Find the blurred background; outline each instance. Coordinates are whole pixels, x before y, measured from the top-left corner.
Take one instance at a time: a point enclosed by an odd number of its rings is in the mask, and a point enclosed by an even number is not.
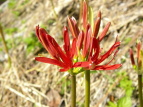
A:
[[[0,107],[70,107],[70,76],[66,73],[62,73],[58,72],[59,68],[53,65],[37,62],[33,59],[39,54],[43,54],[49,56],[46,51],[39,42],[35,34],[35,27],[38,25],[46,29],[49,34],[55,38],[58,43],[62,46],[63,42],[62,30],[63,26],[67,25],[67,16],[74,16],[78,20],[79,18],[80,0],[0,0],[0,23],[2,27],[1,32],[3,31],[3,35],[5,39],[5,43],[3,43],[3,37],[0,37]],[[116,107],[116,104],[120,102],[124,102],[123,105],[127,102],[134,107],[138,107],[138,103],[137,74],[133,69],[130,61],[129,54],[129,48],[133,49],[136,56],[136,43],[137,39],[143,41],[143,0],[89,0],[89,5],[94,9],[94,15],[95,19],[98,12],[100,10],[102,14],[102,21],[100,27],[100,32],[108,22],[111,22],[111,26],[106,37],[102,42],[101,46],[103,47],[104,52],[106,52],[114,42],[118,34],[118,40],[122,42],[118,53],[113,63],[121,63],[123,64],[121,68],[117,70],[113,71],[95,71],[91,72],[91,103],[90,107]],[[77,107],[83,107],[84,99],[84,87],[83,74],[79,74],[77,81]],[[5,49],[5,45],[7,45],[8,49]],[[119,106],[122,107],[131,107],[129,106]]]

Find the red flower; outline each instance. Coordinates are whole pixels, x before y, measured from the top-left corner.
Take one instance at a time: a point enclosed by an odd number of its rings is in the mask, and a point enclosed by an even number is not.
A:
[[[97,38],[92,38],[93,42],[92,43],[92,52],[89,53],[87,61],[88,60],[90,63],[90,67],[89,65],[88,69],[95,70],[113,70],[118,68],[122,65],[120,64],[109,65],[113,60],[115,57],[118,51],[117,49],[120,45],[120,42],[115,42],[107,52],[102,55],[101,54],[101,49],[99,43],[99,38],[95,39]],[[112,53],[113,55],[113,57],[107,64],[103,65],[98,65],[108,58]]]
[[[64,52],[62,49],[55,40],[55,39],[48,34],[43,28],[39,28],[39,26],[37,26],[36,29],[36,34],[41,43],[53,58],[53,59],[45,57],[36,57],[35,60],[42,62],[56,65],[61,67],[63,68],[59,70],[62,71],[66,71],[72,68],[77,67],[87,67],[89,64],[89,62],[75,62],[74,64],[73,59],[76,54],[76,39],[73,39],[72,44],[71,46],[70,43],[68,31],[66,27],[65,26],[63,30],[64,42]]]
[[[141,43],[140,41],[137,45],[137,59],[135,64],[134,54],[133,56],[133,51],[130,47],[129,53],[130,51],[130,56],[131,62],[135,70],[137,70],[139,74],[143,74],[143,50],[141,50]]]
[[[78,27],[77,28],[77,23],[75,19],[72,17],[73,18],[68,18],[68,23],[71,33],[72,34],[74,38],[76,38],[77,43],[77,48],[78,56],[83,56],[77,60],[88,61],[90,63],[88,67],[84,68],[86,69],[93,70],[113,70],[118,68],[122,65],[120,64],[108,65],[112,62],[116,55],[118,51],[118,49],[116,49],[120,46],[120,42],[116,40],[114,44],[111,47],[105,54],[101,55],[101,50],[100,43],[106,35],[107,32],[110,26],[110,22],[107,24],[101,33],[101,34],[98,35],[100,25],[101,17],[101,12],[99,12],[96,20],[95,20],[93,28],[91,28],[91,26],[88,22],[88,9],[86,3],[87,2],[83,2],[83,17],[82,15],[83,23],[83,27],[82,25],[83,30],[80,31]],[[100,65],[104,60],[108,58],[111,54],[113,54],[113,58],[108,63],[104,65]]]
[[[99,12],[97,18],[94,23],[94,25],[92,28],[91,26],[88,22],[88,9],[86,3],[87,2],[83,2],[83,18],[82,16],[83,23],[83,27],[82,25],[83,30],[80,31],[77,25],[77,23],[74,17],[70,18],[68,16],[68,22],[69,28],[73,37],[72,43],[70,44],[69,36],[68,31],[66,27],[65,26],[63,30],[64,42],[64,47],[63,45],[64,51],[61,48],[57,43],[54,38],[53,38],[49,35],[48,35],[46,31],[38,26],[36,28],[36,33],[38,38],[47,51],[50,53],[53,58],[53,59],[45,57],[36,57],[36,60],[41,62],[53,64],[61,67],[63,68],[59,70],[62,71],[66,71],[72,68],[77,67],[82,67],[86,69],[93,70],[111,70],[119,68],[122,65],[120,64],[109,65],[115,57],[118,50],[117,48],[120,46],[120,42],[116,40],[112,47],[105,53],[102,56],[101,51],[100,43],[106,35],[107,32],[110,26],[110,22],[106,25],[102,32],[98,35],[99,30],[100,26],[101,16],[101,12]],[[113,57],[108,63],[104,65],[100,65],[103,61],[109,57],[113,52]]]

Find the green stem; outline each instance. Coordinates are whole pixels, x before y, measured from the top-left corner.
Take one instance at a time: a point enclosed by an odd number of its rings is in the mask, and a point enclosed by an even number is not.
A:
[[[142,94],[142,75],[140,74],[138,74],[138,82],[139,94],[140,107],[143,107],[143,103]]]
[[[50,1],[52,5],[52,9],[54,13],[56,19],[58,19],[58,16],[55,10],[55,7],[53,1],[54,0],[50,0]]]
[[[90,70],[86,70],[88,71],[85,71],[85,107],[89,107],[90,103]]]
[[[3,31],[1,24],[0,27],[0,35],[2,39],[3,44],[5,49],[6,54],[8,55],[8,59],[9,67],[11,66],[11,59],[9,55],[8,48],[6,44],[6,43]]]
[[[76,107],[76,75],[71,75],[71,107]]]

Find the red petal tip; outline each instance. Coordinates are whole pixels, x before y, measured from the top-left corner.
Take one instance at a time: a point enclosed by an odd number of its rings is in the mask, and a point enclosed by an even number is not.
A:
[[[98,17],[102,18],[101,17],[101,11],[99,9],[98,13]]]

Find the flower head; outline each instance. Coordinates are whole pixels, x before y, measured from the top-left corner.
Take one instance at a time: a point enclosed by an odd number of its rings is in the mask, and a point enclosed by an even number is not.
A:
[[[137,45],[137,61],[135,61],[133,51],[130,47],[130,51],[128,52],[130,52],[130,56],[131,62],[133,66],[133,67],[139,74],[143,74],[143,50],[141,50],[141,42],[138,42]]]
[[[42,62],[56,65],[61,67],[63,69],[60,69],[61,73],[63,71],[68,71],[68,70],[73,68],[76,67],[87,67],[88,63],[89,62],[73,62],[74,55],[76,54],[76,49],[75,51],[76,45],[76,39],[73,39],[71,46],[70,43],[68,31],[66,27],[63,28],[64,44],[64,50],[60,47],[53,37],[48,34],[45,30],[46,29],[40,28],[38,25],[36,28],[36,34],[39,40],[44,47],[49,53],[52,57],[53,58],[41,57],[36,57],[35,60]]]
[[[103,30],[99,35],[99,31],[101,19],[101,13],[99,10],[97,17],[95,21],[90,21],[93,20],[93,19],[88,16],[88,14],[92,14],[91,8],[88,10],[86,2],[84,0],[83,5],[82,26],[80,30],[79,29],[76,22],[75,18],[69,18],[68,16],[68,25],[70,29],[71,33],[76,40],[77,48],[78,60],[84,61],[88,61],[89,63],[88,67],[84,68],[86,69],[93,70],[111,70],[119,68],[122,65],[120,64],[108,65],[112,62],[116,55],[118,51],[118,47],[120,46],[120,42],[116,40],[115,42],[107,52],[102,55],[101,53],[102,49],[101,50],[100,44],[104,37],[105,37],[108,30],[110,26],[110,22],[108,23],[107,24]],[[113,58],[107,63],[104,65],[99,65],[110,56],[112,55],[113,53]],[[88,20],[89,19],[91,20]]]
[[[115,42],[107,52],[103,54],[101,54],[102,48],[100,47],[100,43],[106,35],[107,32],[110,26],[110,22],[108,23],[100,34],[99,33],[98,35],[100,26],[101,18],[101,12],[98,12],[97,18],[95,21],[91,18],[93,17],[88,17],[88,14],[92,14],[91,16],[93,15],[91,7],[88,11],[88,8],[86,2],[83,2],[83,4],[82,27],[80,28],[78,27],[76,19],[74,17],[70,18],[68,16],[68,26],[73,37],[72,42],[73,43],[70,43],[69,34],[66,26],[63,29],[63,34],[64,42],[63,49],[60,47],[53,37],[48,34],[44,29],[39,27],[38,25],[36,28],[36,34],[38,38],[42,44],[52,57],[53,59],[45,57],[37,57],[35,58],[36,60],[41,62],[53,64],[61,67],[60,71],[67,71],[67,70],[71,71],[70,69],[74,68],[76,69],[72,70],[77,72],[75,73],[79,73],[81,68],[92,70],[111,70],[119,68],[122,65],[120,64],[109,65],[115,57],[118,50],[117,48],[120,46],[120,42],[116,40]],[[112,54],[113,54],[113,57],[107,64],[103,65],[99,65]],[[90,20],[90,21],[88,20],[89,18]]]

